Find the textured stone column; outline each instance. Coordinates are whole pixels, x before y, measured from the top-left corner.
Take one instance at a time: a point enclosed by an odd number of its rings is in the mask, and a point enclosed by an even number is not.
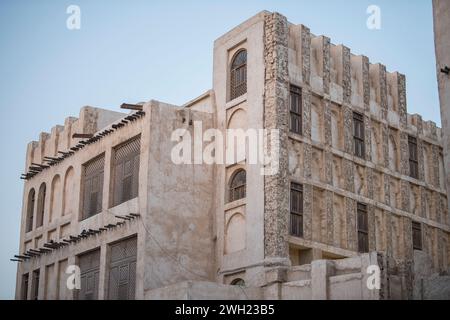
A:
[[[310,68],[311,38],[310,29],[302,25],[301,30],[301,39],[302,61],[302,76],[304,84],[309,85],[310,85],[310,72],[311,74]]]
[[[343,99],[343,103],[346,104],[350,104],[351,102],[352,87],[351,86],[351,56],[349,47],[341,46],[342,48],[342,56],[343,72],[342,77]]]
[[[304,203],[303,212],[303,227],[304,225],[303,235],[305,240],[311,240],[312,238],[312,210],[313,192],[313,188],[310,184],[306,184],[304,185],[303,186],[303,199]]]
[[[384,202],[386,205],[390,205],[391,203],[390,199],[391,195],[390,190],[390,176],[386,174],[383,174],[383,178],[384,194]]]
[[[303,154],[304,158],[303,165],[303,172],[304,178],[309,179],[311,179],[312,175],[312,146],[309,144],[303,144]]]
[[[325,199],[326,203],[325,207],[326,215],[326,241],[323,241],[330,245],[333,245],[334,235],[334,230],[333,209],[333,192],[331,191],[325,191]]]
[[[344,158],[342,161],[343,167],[344,178],[345,184],[345,188],[346,190],[351,192],[355,192],[354,170],[354,167],[353,162]]]
[[[404,257],[406,260],[412,260],[413,258],[412,227],[412,222],[410,218],[406,217],[402,217],[404,241],[403,240],[404,247],[402,251],[403,251]]]
[[[368,167],[366,167],[366,171],[367,187],[368,198],[373,199],[375,199],[375,192],[383,192],[380,190],[375,190],[373,183],[373,169]]]
[[[386,253],[388,257],[392,257],[393,255],[393,248],[392,244],[393,240],[392,229],[392,213],[391,213],[388,211],[384,211],[385,220],[386,242]]]
[[[417,143],[418,145],[417,149],[418,153],[418,169],[419,179],[423,181],[425,180],[425,176],[424,159],[425,154],[424,153],[424,147],[423,142],[421,139],[417,139]]]
[[[302,122],[302,135],[306,138],[311,138],[311,93],[309,89],[303,88],[302,91],[302,109],[303,113]]]
[[[410,203],[410,189],[409,182],[404,180],[401,180],[401,206],[402,210],[409,212],[410,212],[410,207],[409,209]]]
[[[424,218],[428,218],[426,209],[427,203],[425,188],[426,187],[421,186],[419,187],[420,199],[420,206],[419,213],[420,217]]]
[[[376,251],[376,238],[375,213],[375,209],[373,205],[368,205],[368,217],[369,237],[369,251],[372,252],[372,251]]]
[[[333,183],[333,156],[332,152],[328,151],[326,151],[324,152],[325,170],[325,182],[328,184],[332,185]]]
[[[324,119],[324,134],[325,140],[324,138],[324,143],[326,147],[331,147],[332,145],[332,132],[331,117],[332,119],[331,105],[330,101],[327,99],[323,99]]]
[[[386,72],[386,68],[383,64],[379,64],[379,82],[380,90],[379,88],[380,98],[380,105],[383,119],[387,119],[388,108],[387,97],[387,85]]]
[[[330,93],[330,38],[323,36],[322,37],[322,45],[323,63],[322,61],[323,67],[323,87],[325,95]]]
[[[410,174],[409,165],[409,152],[408,135],[406,132],[400,131],[400,170],[399,170],[401,174],[405,175],[409,175]]]
[[[344,151],[348,153],[353,154],[353,113],[350,107],[343,105],[342,108],[343,113],[344,135]]]
[[[346,219],[347,241],[347,245],[348,249],[353,251],[357,251],[357,246],[356,223],[356,203],[353,199],[349,198],[345,198],[344,202],[345,204]]]
[[[396,73],[397,77],[398,102],[399,113],[400,121],[400,125],[401,129],[405,129],[407,126],[407,110],[406,89],[406,79],[404,75],[402,74]]]
[[[366,112],[370,112],[370,91],[369,70],[369,60],[366,56],[362,56],[362,75],[363,95],[364,107],[366,111]]]
[[[370,117],[366,116],[364,116],[364,122],[365,130],[364,128],[365,138],[365,158],[367,161],[371,161],[372,157],[372,152],[371,133],[372,135],[371,127],[372,129],[371,121]]]
[[[384,124],[381,124],[380,126],[381,130],[382,146],[382,155],[384,162],[384,166],[387,168],[389,168],[389,129],[388,125]]]
[[[265,83],[264,106],[264,128],[269,129],[278,129],[280,138],[279,153],[279,170],[277,174],[264,177],[265,212],[264,216],[265,242],[265,258],[283,258],[288,259],[288,244],[289,202],[288,157],[287,152],[288,136],[288,102],[289,88],[288,65],[288,27],[286,17],[276,13],[265,15],[264,39]]]

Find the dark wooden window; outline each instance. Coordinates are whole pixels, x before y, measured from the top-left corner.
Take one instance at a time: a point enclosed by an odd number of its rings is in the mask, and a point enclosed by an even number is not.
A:
[[[230,182],[229,193],[229,200],[230,202],[238,200],[246,197],[246,171],[242,169],[241,169],[234,173],[233,175]]]
[[[300,87],[291,86],[290,89],[290,131],[298,134],[302,134],[302,92]]]
[[[355,112],[353,114],[353,125],[354,147],[354,154],[359,157],[364,159],[365,157],[365,141],[364,124],[364,120],[363,115]]]
[[[39,189],[37,207],[36,226],[37,227],[43,226],[45,208],[46,194],[46,184],[42,183]]]
[[[77,293],[76,298],[79,300],[98,300],[99,280],[100,252],[100,249],[95,250],[78,256],[78,264],[80,268],[80,289]]]
[[[35,190],[33,189],[31,189],[28,196],[27,207],[26,226],[26,232],[30,232],[32,230],[33,226],[33,222],[35,205]]]
[[[412,231],[413,249],[418,250],[422,250],[422,235],[421,224],[413,221],[412,224]]]
[[[29,278],[29,274],[27,273],[22,275],[22,282],[21,299],[23,300],[27,300],[28,298],[28,292]]]
[[[418,177],[418,155],[417,140],[415,137],[409,136],[408,135],[409,154],[409,158],[410,176],[417,179]]]
[[[38,300],[39,296],[38,297],[39,291],[40,274],[40,270],[38,269],[34,271],[33,270],[32,288],[32,293],[31,291],[32,297],[31,295],[31,300]]]
[[[247,91],[247,50],[240,50],[234,57],[231,64],[230,75],[230,101],[246,93]]]
[[[368,230],[368,219],[367,206],[364,204],[358,203],[357,206],[357,222],[358,244],[358,251],[362,253],[368,252],[369,251]]]
[[[127,239],[111,245],[110,250],[111,254],[109,272],[108,299],[113,300],[119,299],[120,300],[131,300],[135,299],[136,271],[137,247],[137,237],[132,237],[134,238]]]
[[[103,179],[104,175],[104,155],[102,155],[90,161],[83,166],[83,198],[82,215],[82,219],[85,219],[95,215],[101,212],[102,208]]]
[[[291,183],[290,198],[290,234],[294,236],[303,237],[303,185],[296,183]]]
[[[136,137],[125,143],[115,148],[114,165],[114,183],[113,206],[123,203],[138,196],[139,162],[140,164],[140,137]]]

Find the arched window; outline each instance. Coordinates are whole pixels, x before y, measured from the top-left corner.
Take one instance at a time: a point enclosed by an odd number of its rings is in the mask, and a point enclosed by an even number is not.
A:
[[[247,91],[247,50],[240,50],[234,57],[231,64],[230,73],[230,101],[246,93]]]
[[[240,168],[232,177],[229,186],[229,200],[230,202],[241,199],[246,197],[246,174],[245,170],[241,169]]]
[[[26,232],[30,232],[32,230],[33,226],[34,209],[35,203],[35,190],[33,189],[31,189],[28,195],[27,207],[26,226]]]
[[[244,280],[240,278],[237,278],[235,279],[229,284],[243,287],[245,286],[245,282]]]
[[[46,187],[45,183],[42,183],[39,189],[38,197],[37,210],[37,214],[36,227],[39,227],[43,225],[43,220],[45,207]]]

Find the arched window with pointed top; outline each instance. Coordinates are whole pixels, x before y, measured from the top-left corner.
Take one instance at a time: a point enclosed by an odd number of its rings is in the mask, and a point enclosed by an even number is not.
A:
[[[35,190],[33,189],[31,189],[28,195],[27,206],[26,226],[26,232],[30,232],[32,230],[33,226],[34,211],[35,203]]]
[[[229,200],[230,202],[238,200],[246,197],[246,171],[242,169],[238,169],[233,175],[230,181],[229,186]]]
[[[36,217],[36,228],[37,228],[43,225],[45,208],[46,188],[46,184],[42,183],[39,189],[37,206]]]
[[[243,49],[235,54],[232,60],[230,68],[230,101],[246,93],[247,91],[247,51]]]

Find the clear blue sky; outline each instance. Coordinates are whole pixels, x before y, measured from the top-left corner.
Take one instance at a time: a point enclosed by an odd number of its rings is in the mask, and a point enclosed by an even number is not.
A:
[[[152,98],[175,104],[181,104],[195,97],[212,86],[212,47],[214,39],[261,10],[277,11],[287,16],[290,22],[306,24],[316,36],[322,34],[329,36],[334,44],[346,44],[354,53],[367,55],[372,63],[380,62],[386,65],[389,71],[398,71],[407,75],[408,109],[410,113],[421,113],[425,119],[440,123],[435,68],[431,0],[412,1],[342,0],[289,1],[285,0],[161,1],[97,1],[1,0],[0,5],[0,134],[2,153],[0,160],[0,271],[0,298],[13,298],[14,293],[16,265],[8,259],[18,252],[19,230],[23,185],[18,175],[23,171],[26,146],[29,141],[36,140],[41,131],[50,131],[52,126],[63,123],[66,116],[78,116],[79,108],[86,105],[115,109],[123,102],[147,101]],[[69,31],[66,27],[66,9],[71,3],[81,7],[81,30]],[[369,30],[366,26],[366,9],[371,3],[381,7],[381,30]]]

